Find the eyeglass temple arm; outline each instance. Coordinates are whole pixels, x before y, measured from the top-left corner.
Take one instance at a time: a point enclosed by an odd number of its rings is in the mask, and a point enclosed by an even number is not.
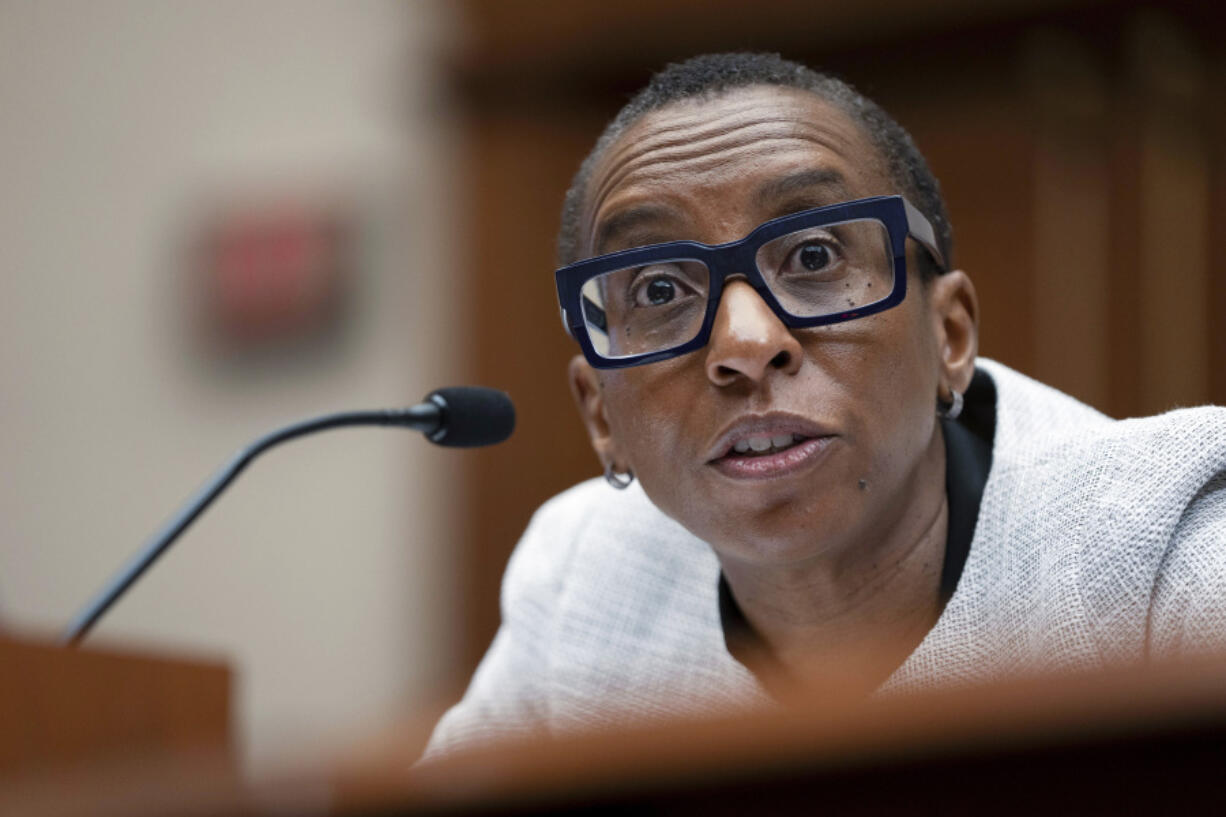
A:
[[[943,255],[937,245],[934,231],[928,219],[904,197],[903,201],[909,233],[929,251],[942,269],[946,269],[947,265]]]
[[[594,328],[607,333],[606,312],[593,301],[585,295],[581,295],[581,305],[589,328]],[[563,327],[569,335],[573,335],[565,308],[560,308]]]

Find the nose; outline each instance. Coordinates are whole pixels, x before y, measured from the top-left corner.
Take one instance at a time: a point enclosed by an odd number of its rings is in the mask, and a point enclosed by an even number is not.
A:
[[[706,353],[706,368],[709,380],[717,386],[728,386],[742,378],[757,383],[762,381],[770,371],[777,370],[786,374],[794,374],[801,364],[802,350],[800,343],[769,306],[746,281],[736,280],[726,284],[716,315]]]

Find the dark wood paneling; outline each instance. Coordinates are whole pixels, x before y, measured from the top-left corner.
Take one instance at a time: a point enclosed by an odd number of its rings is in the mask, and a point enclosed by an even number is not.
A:
[[[464,521],[467,546],[460,555],[460,588],[457,612],[471,638],[462,646],[465,668],[475,665],[498,624],[497,601],[502,567],[535,508],[548,497],[599,471],[572,402],[565,375],[566,364],[575,349],[562,327],[553,280],[554,248],[561,198],[581,157],[603,125],[604,113],[547,107],[490,111],[469,120],[465,188],[467,222],[459,234],[466,236],[464,265],[469,277],[473,381],[507,389],[517,406],[517,430],[509,442],[481,453],[468,472],[465,502],[471,512]]]
[[[930,39],[997,26],[1009,27],[1044,14],[1076,12],[1095,15],[1101,10],[1129,4],[1127,0],[861,0],[855,3],[815,3],[810,0],[624,0],[614,3],[599,0],[534,0],[525,3],[502,0],[467,0],[463,4],[464,46],[452,59],[453,72],[465,82],[469,94],[484,89],[505,98],[547,87],[554,94],[569,90],[588,92],[598,77],[629,76],[693,54],[723,50],[771,50],[794,56],[877,53],[877,58],[909,63],[933,56],[910,50],[881,53],[882,44]]]
[[[1034,371],[1034,294],[1031,280],[1034,246],[1023,237],[1031,235],[1033,217],[1032,164],[1034,136],[1026,117],[1026,106],[1015,67],[1016,35],[994,34],[988,49],[982,41],[969,51],[978,52],[974,71],[965,71],[950,62],[948,52],[927,64],[920,62],[904,74],[849,75],[910,131],[941,185],[954,229],[954,264],[968,273],[975,283],[981,306],[981,353],[1027,371]]]
[[[1210,355],[1209,359],[1210,399],[1216,404],[1226,405],[1226,253],[1219,244],[1226,236],[1226,106],[1222,105],[1223,90],[1226,86],[1226,47],[1220,38],[1215,38],[1210,55],[1209,85],[1211,99],[1217,100],[1208,106],[1211,172],[1209,242],[1209,296],[1207,304],[1209,316]]]
[[[1153,15],[1137,2],[1054,2],[1035,5],[886,0],[818,9],[810,2],[767,0],[753,4],[662,0],[624,4],[553,2],[517,4],[471,0],[463,6],[470,30],[452,64],[453,84],[466,116],[466,236],[473,322],[469,358],[473,378],[509,389],[519,408],[520,426],[512,442],[482,456],[467,472],[465,531],[457,603],[467,633],[458,674],[466,677],[496,629],[499,580],[508,555],[534,508],[549,495],[598,470],[568,396],[563,367],[574,349],[561,329],[552,285],[553,245],[563,191],[603,124],[663,62],[701,52],[750,48],[774,50],[845,77],[891,112],[912,132],[942,184],[955,228],[956,262],[975,279],[983,314],[981,352],[1061,387],[1116,416],[1135,414],[1167,397],[1144,393],[1154,371],[1142,372],[1145,277],[1162,272],[1143,269],[1147,180],[1142,171],[1148,92],[1138,82],[1128,33]],[[1209,350],[1207,379],[1217,399],[1226,400],[1226,341],[1212,330],[1226,304],[1222,253],[1211,254],[1212,276],[1202,296],[1211,338],[1184,338]],[[1201,115],[1181,119],[1209,149],[1214,181],[1207,212],[1223,228],[1223,116],[1216,105],[1204,105]],[[1220,30],[1226,7],[1173,1],[1161,11],[1217,60],[1217,80],[1226,75],[1212,32]],[[1047,75],[1031,64],[1053,35],[1068,52]],[[1092,247],[1074,247],[1052,267],[1042,265],[1079,236],[1078,221],[1094,234]],[[1075,84],[1089,75],[1100,98],[1079,113]]]

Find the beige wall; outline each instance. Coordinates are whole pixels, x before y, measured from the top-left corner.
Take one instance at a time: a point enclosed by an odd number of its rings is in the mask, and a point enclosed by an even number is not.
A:
[[[452,319],[448,310],[449,132],[432,59],[449,28],[441,5],[337,2],[7,3],[0,7],[0,582],[0,626],[29,634],[53,634],[130,553],[238,446],[284,421],[327,410],[413,403],[432,387],[451,381]],[[446,530],[455,460],[411,433],[351,429],[304,440],[261,459],[111,614],[95,639],[225,656],[238,670],[238,730],[249,767],[359,736],[384,726],[431,694],[447,667],[451,634],[440,598],[452,548]],[[242,375],[211,365],[194,350],[184,323],[182,234],[202,206],[270,191],[350,193],[366,217],[370,254],[351,338],[335,355]]]

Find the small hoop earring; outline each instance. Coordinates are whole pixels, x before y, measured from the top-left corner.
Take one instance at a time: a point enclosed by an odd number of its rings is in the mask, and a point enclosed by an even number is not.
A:
[[[629,487],[634,480],[634,476],[633,472],[628,470],[623,474],[616,471],[613,463],[608,463],[605,468],[604,476],[609,485],[618,490],[624,490]]]
[[[956,389],[950,388],[950,392],[951,398],[949,403],[945,403],[939,399],[937,402],[937,415],[942,418],[950,420],[956,420],[960,415],[963,409],[964,403],[963,394]]]

